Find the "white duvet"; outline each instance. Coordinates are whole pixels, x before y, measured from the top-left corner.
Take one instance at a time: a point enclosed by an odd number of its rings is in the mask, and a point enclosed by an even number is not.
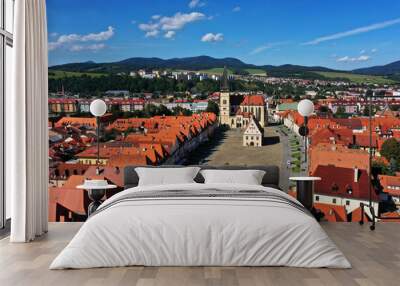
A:
[[[110,198],[101,205],[98,213],[87,220],[73,239],[51,264],[50,269],[108,267],[135,265],[154,266],[277,266],[351,268],[350,264],[313,217],[293,206],[278,201],[241,197],[190,197],[154,198],[134,200],[120,200],[137,192],[179,190],[206,192],[210,189],[222,191],[239,191],[253,190],[264,191],[273,196],[280,196],[287,200],[298,202],[279,190],[253,185],[209,184],[184,184],[174,185],[139,187],[126,190]]]

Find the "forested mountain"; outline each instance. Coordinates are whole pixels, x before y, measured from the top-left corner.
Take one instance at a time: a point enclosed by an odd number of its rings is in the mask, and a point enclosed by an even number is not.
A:
[[[50,67],[50,70],[58,70],[76,72],[108,72],[112,73],[125,72],[127,73],[134,70],[143,69],[164,69],[187,70],[195,71],[219,68],[226,66],[236,71],[243,71],[247,69],[258,69],[266,71],[268,73],[294,73],[314,71],[333,71],[335,70],[317,66],[311,67],[285,64],[280,66],[266,65],[261,65],[261,66],[245,63],[240,60],[233,58],[223,58],[219,59],[207,56],[197,56],[199,57],[175,58],[170,59],[152,58],[145,58],[137,57],[110,63],[97,63],[93,62],[73,63],[54,66]]]
[[[384,65],[370,67],[353,70],[354,73],[364,74],[373,75],[392,75],[399,74],[400,76],[400,61],[395,62]]]

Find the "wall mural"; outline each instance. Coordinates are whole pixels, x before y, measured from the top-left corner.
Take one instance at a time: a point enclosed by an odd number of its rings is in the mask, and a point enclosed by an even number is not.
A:
[[[124,170],[127,166],[146,165],[152,166],[167,165],[257,166],[274,165],[280,167],[280,189],[296,197],[298,189],[295,177],[311,177],[322,178],[313,183],[312,209],[323,220],[342,222],[371,220],[373,216],[400,218],[397,209],[400,202],[400,161],[399,77],[389,73],[380,74],[374,68],[358,70],[360,61],[378,53],[378,48],[363,49],[359,57],[335,57],[326,62],[316,59],[310,49],[329,38],[310,40],[305,34],[303,43],[277,41],[256,47],[257,37],[250,35],[246,39],[240,28],[258,29],[233,19],[248,17],[240,6],[227,8],[215,3],[196,2],[193,7],[166,7],[159,1],[133,9],[129,3],[111,9],[105,1],[97,0],[88,7],[65,1],[51,1],[48,5],[49,55],[49,140],[50,144],[49,221],[85,221],[95,194],[79,187],[87,179],[102,178],[115,187],[101,193],[96,202],[124,190]],[[310,62],[303,66],[292,50],[299,45],[306,50],[302,56]],[[265,57],[265,53],[286,53],[285,62]],[[96,115],[92,103],[99,98],[104,106],[104,111]],[[311,109],[303,114],[298,102],[309,99]],[[72,25],[59,15],[61,10],[77,21]],[[378,98],[370,105],[365,95],[369,93],[386,97]],[[355,71],[343,71],[344,61]],[[214,25],[213,32],[209,32],[210,24]],[[238,30],[237,35],[232,35],[231,30]],[[372,126],[369,120],[370,113],[373,119]],[[370,156],[374,169],[369,165]]]

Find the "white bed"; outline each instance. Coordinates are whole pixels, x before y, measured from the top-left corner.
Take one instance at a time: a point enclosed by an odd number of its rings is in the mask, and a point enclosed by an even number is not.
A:
[[[154,266],[277,266],[351,268],[350,264],[313,217],[294,199],[278,190],[261,186],[230,184],[201,184],[193,183],[157,186],[144,186],[128,189],[112,197],[103,203],[95,214],[87,220],[73,239],[52,263],[50,269],[108,267],[135,265]]]

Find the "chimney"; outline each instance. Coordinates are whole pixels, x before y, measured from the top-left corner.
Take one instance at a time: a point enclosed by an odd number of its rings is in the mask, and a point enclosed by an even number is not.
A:
[[[359,170],[356,165],[354,168],[354,183],[358,183],[359,171]]]

